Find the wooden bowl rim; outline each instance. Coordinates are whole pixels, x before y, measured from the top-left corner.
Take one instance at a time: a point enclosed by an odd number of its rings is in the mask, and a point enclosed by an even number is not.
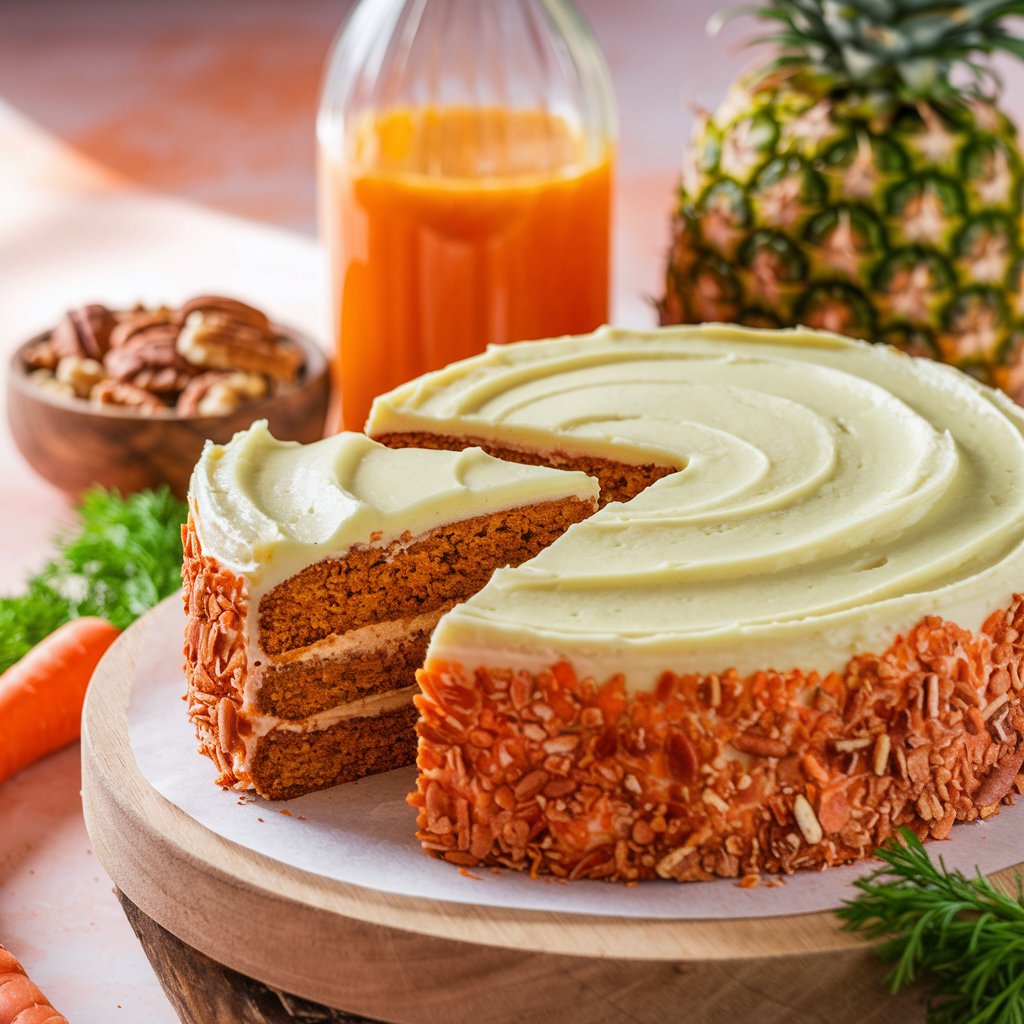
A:
[[[272,321],[271,326],[276,334],[298,345],[303,351],[305,359],[301,376],[295,381],[273,394],[249,401],[231,412],[213,415],[180,415],[172,408],[153,410],[142,413],[126,406],[93,404],[88,398],[69,397],[47,391],[32,382],[22,354],[31,346],[51,338],[52,330],[43,331],[20,344],[12,352],[8,361],[7,386],[31,400],[70,413],[78,413],[86,417],[122,419],[134,421],[176,423],[201,425],[218,423],[242,411],[254,413],[253,420],[261,419],[260,413],[272,410],[277,403],[309,388],[317,386],[328,373],[328,357],[322,346],[309,335],[293,328]]]

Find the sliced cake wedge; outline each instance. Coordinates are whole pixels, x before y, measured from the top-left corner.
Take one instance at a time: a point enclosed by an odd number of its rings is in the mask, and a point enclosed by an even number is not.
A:
[[[217,783],[278,800],[411,763],[415,758],[415,679],[434,625],[444,612],[484,586],[495,568],[522,563],[596,509],[598,484],[584,474],[504,462],[476,449],[454,452],[387,448],[359,434],[341,434],[306,446],[275,440],[259,422],[224,446],[208,444],[192,476],[189,521],[184,528],[185,665],[189,711],[201,751],[217,764]]]

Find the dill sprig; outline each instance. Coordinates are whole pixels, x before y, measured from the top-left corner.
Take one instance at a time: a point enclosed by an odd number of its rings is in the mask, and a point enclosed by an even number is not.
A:
[[[180,526],[186,516],[186,506],[165,487],[155,491],[143,491],[124,498],[116,492],[95,488],[86,493],[76,508],[78,523],[55,539],[56,555],[29,579],[23,594],[0,598],[0,672],[7,668],[64,622],[84,614],[103,617],[122,629],[180,586],[181,551]]]
[[[882,958],[897,962],[885,980],[894,994],[920,976],[929,984],[928,1017],[931,1024],[1024,1024],[1024,892],[1019,874],[1015,896],[996,887],[980,873],[970,878],[958,870],[948,870],[941,858],[936,866],[915,834],[903,828],[901,842],[896,841],[875,852],[887,865],[853,884],[862,892],[837,911],[847,930],[862,932],[868,939],[886,939],[877,949]]]

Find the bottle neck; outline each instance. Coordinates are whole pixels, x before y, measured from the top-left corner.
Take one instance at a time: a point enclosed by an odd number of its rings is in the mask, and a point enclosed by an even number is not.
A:
[[[335,45],[324,86],[318,129],[322,151],[349,161],[394,157],[400,149],[403,131],[428,153],[399,155],[402,160],[415,159],[430,173],[449,173],[445,168],[465,166],[471,150],[478,174],[491,173],[489,168],[544,163],[547,167],[606,158],[616,131],[611,85],[603,56],[581,16],[568,0],[361,0]],[[365,128],[369,122],[387,123],[385,134]]]

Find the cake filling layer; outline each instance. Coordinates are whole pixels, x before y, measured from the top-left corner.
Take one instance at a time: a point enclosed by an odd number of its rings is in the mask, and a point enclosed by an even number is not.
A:
[[[363,628],[344,635],[330,637],[306,647],[272,658],[266,656],[249,674],[243,698],[245,714],[264,714],[287,719],[303,718],[355,700],[414,684],[415,672],[422,664],[431,631],[445,608]]]
[[[442,614],[450,608],[450,603],[425,612],[406,616],[353,629],[341,634],[333,634],[304,647],[295,648],[274,656],[267,656],[267,665],[275,667],[281,667],[311,663],[320,664],[327,661],[340,660],[369,653],[390,646],[404,635],[431,630]]]
[[[255,716],[250,720],[253,737],[262,737],[275,730],[294,732],[314,732],[327,729],[347,719],[377,716],[411,704],[414,694],[420,691],[418,686],[414,684],[404,688],[384,693],[378,693],[299,719],[283,719],[267,715]]]

